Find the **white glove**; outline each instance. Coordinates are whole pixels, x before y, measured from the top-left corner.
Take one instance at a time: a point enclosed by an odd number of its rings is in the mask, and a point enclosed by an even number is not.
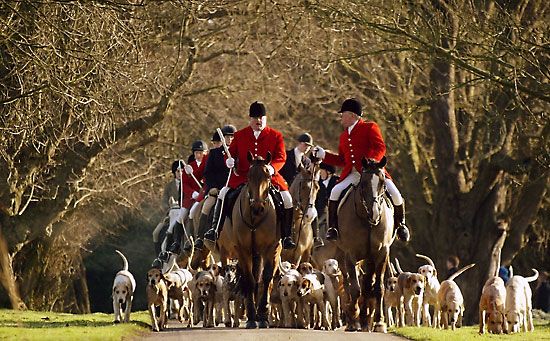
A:
[[[306,212],[306,218],[313,220],[318,215],[315,207],[309,207]]]
[[[200,194],[196,191],[195,190],[192,194],[192,199],[196,199],[199,195]]]
[[[322,147],[318,146],[316,146],[313,150],[313,155],[316,157],[320,159],[324,159],[326,154],[324,149]]]
[[[185,165],[184,169],[185,173],[189,175],[193,174],[193,170],[192,166],[191,166],[187,164],[188,165]]]
[[[271,177],[272,176],[273,176],[275,172],[274,167],[270,165],[266,165],[266,167]]]
[[[235,162],[234,158],[229,158],[226,160],[226,164],[227,168],[233,168],[235,166]]]

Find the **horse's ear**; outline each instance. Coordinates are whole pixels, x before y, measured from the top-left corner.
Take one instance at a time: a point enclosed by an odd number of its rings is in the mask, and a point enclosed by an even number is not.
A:
[[[364,157],[362,157],[361,161],[363,169],[367,169],[368,167],[368,160]]]
[[[271,152],[268,151],[266,157],[265,162],[266,160],[266,164],[270,164],[272,157]]]
[[[253,157],[251,152],[249,150],[247,153],[247,159],[250,164],[253,160]]]
[[[383,156],[379,163],[378,164],[378,168],[382,168],[385,167],[386,163],[387,165],[387,160],[386,156]]]

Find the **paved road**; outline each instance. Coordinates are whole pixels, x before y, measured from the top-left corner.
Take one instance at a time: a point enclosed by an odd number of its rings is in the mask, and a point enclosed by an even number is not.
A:
[[[369,340],[378,341],[401,341],[406,339],[390,334],[354,332],[344,332],[342,328],[336,331],[299,330],[295,329],[256,329],[252,330],[224,328],[219,327],[210,329],[205,329],[198,327],[188,329],[178,322],[170,321],[167,330],[157,333],[152,332],[148,334],[140,336],[132,340],[157,340],[159,339],[171,341],[180,340],[198,340],[203,341],[207,340],[226,341],[280,341],[297,340],[304,341],[308,340],[321,341],[346,341],[365,340],[366,336]]]

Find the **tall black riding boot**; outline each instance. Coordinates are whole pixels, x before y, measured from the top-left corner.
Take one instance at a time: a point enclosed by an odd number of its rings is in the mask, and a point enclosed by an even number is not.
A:
[[[218,198],[214,208],[213,219],[211,227],[204,235],[204,239],[209,241],[215,243],[218,238],[220,231],[221,233],[222,226],[224,222],[223,211],[223,204],[222,200]]]
[[[312,222],[311,224],[312,226],[314,244],[313,247],[316,248],[324,245],[323,240],[320,238],[319,233],[320,235],[319,228],[319,219],[317,216]]]
[[[161,242],[160,242],[156,241],[158,242],[154,242],[154,249],[155,255],[158,255],[161,251]]]
[[[293,213],[294,208],[285,208],[283,211],[283,218],[281,224],[281,233],[282,243],[283,249],[292,249],[296,247],[296,245],[292,238]]]
[[[167,251],[177,254],[181,253],[181,242],[183,234],[184,228],[184,227],[181,223],[177,222],[176,222],[173,227],[173,243],[167,247]]]
[[[394,228],[396,232],[398,239],[407,243],[410,239],[410,233],[408,228],[405,223],[405,205],[404,203],[398,206],[394,206]]]
[[[204,244],[202,239],[205,233],[206,227],[207,229],[208,219],[208,215],[201,213],[199,221],[198,233],[197,238],[195,242],[195,249],[198,250],[202,250]]]
[[[339,237],[338,219],[337,215],[338,205],[338,201],[335,201],[329,200],[328,209],[328,227],[329,227],[326,234],[326,239],[329,240],[337,240]]]

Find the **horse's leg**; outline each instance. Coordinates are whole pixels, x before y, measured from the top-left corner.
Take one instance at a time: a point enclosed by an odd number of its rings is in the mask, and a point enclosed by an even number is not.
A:
[[[357,274],[355,267],[355,263],[346,255],[345,261],[345,265],[347,277],[347,281],[346,290],[350,298],[348,303],[346,315],[347,321],[346,331],[356,331],[360,329],[360,326],[358,320],[358,300],[360,292],[359,284]]]
[[[375,274],[376,278],[374,284],[374,296],[376,300],[376,303],[374,319],[374,332],[380,332],[387,333],[387,326],[384,320],[383,312],[383,308],[384,284],[384,277],[389,257],[389,251],[390,250],[386,249],[382,258],[378,263],[375,270]]]
[[[273,252],[274,256],[271,258],[264,260],[264,265],[262,277],[263,288],[261,296],[258,303],[258,328],[268,328],[268,304],[272,285],[274,272],[275,256],[276,252]]]
[[[244,301],[246,309],[247,318],[246,327],[248,329],[252,329],[257,327],[256,320],[256,310],[254,302],[254,296],[255,286],[254,277],[252,273],[252,260],[241,255],[239,258],[239,265],[242,271],[242,285],[241,289],[243,294]]]
[[[366,273],[362,276],[361,285],[361,291],[360,296],[363,298],[360,301],[359,312],[360,310],[359,318],[361,325],[361,329],[364,331],[371,331],[371,328],[369,316],[372,316],[372,313],[369,308],[369,301],[373,299],[374,263],[366,263]]]

